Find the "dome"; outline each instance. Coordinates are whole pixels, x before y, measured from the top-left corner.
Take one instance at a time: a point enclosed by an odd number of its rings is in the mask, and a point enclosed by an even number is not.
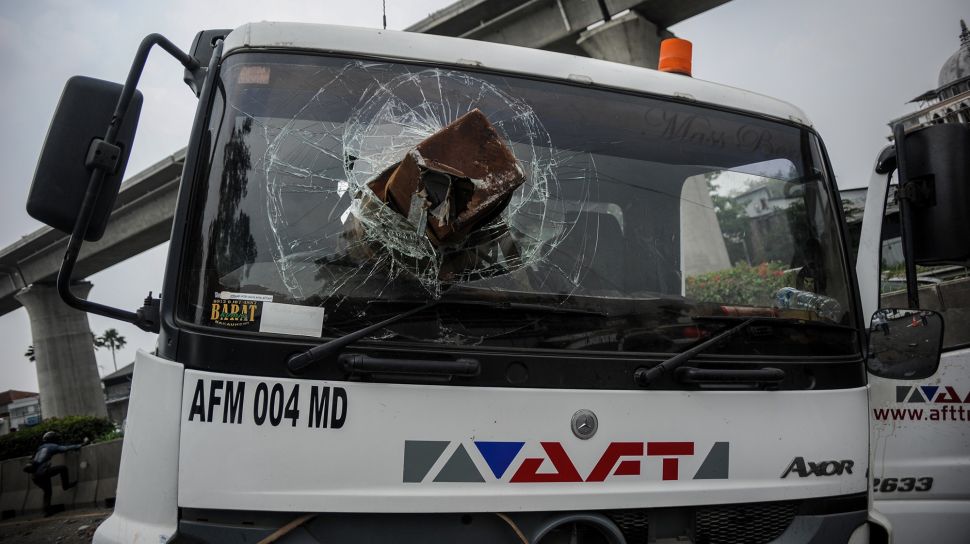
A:
[[[960,48],[948,58],[941,68],[938,81],[938,89],[942,89],[957,80],[970,76],[970,32],[962,19],[961,22],[961,36],[960,34],[961,43]]]

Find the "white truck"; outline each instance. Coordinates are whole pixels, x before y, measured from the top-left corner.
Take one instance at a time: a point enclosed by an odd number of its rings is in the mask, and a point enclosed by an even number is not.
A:
[[[435,36],[307,24],[255,23],[230,31],[203,31],[186,54],[157,34],[142,42],[125,86],[84,78],[70,79],[51,126],[27,205],[34,217],[73,234],[57,284],[68,304],[159,332],[157,351],[137,355],[115,511],[97,532],[96,542],[403,542],[522,543],[749,542],[888,542],[891,530],[871,508],[868,369],[885,376],[923,380],[937,369],[942,322],[934,311],[883,309],[886,323],[920,321],[905,334],[871,334],[850,260],[836,186],[821,140],[802,111],[784,102],[689,77],[549,52]],[[160,45],[186,67],[185,79],[201,99],[185,160],[162,295],[133,313],[78,299],[69,291],[78,247],[103,232],[133,139],[141,99],[135,88],[151,46]],[[785,204],[767,212],[757,195],[740,202],[725,188],[742,182]],[[739,226],[741,208],[752,214]]]
[[[877,162],[866,195],[857,262],[857,273],[864,313],[870,313],[881,307],[908,306],[903,264],[922,265],[917,275],[919,305],[941,312],[945,321],[942,358],[937,373],[917,381],[871,377],[871,444],[873,451],[872,487],[876,508],[892,522],[895,543],[919,543],[960,544],[970,540],[970,271],[970,241],[966,238],[970,228],[970,128],[965,123],[929,126],[907,136],[914,148],[928,147],[931,140],[948,175],[927,177],[925,159],[913,166],[912,191],[899,190],[894,147],[887,148]],[[918,224],[912,229],[916,253],[908,258],[901,249],[900,197],[907,194],[925,209],[915,213]],[[923,195],[916,188],[933,183]],[[926,131],[943,134],[929,139]]]

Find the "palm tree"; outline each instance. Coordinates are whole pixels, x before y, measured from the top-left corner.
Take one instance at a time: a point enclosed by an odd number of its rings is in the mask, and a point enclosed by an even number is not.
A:
[[[36,355],[34,345],[29,345],[24,355],[31,362],[36,362]],[[101,343],[99,338],[91,331],[91,337],[95,350],[106,345]],[[118,350],[125,345],[125,341],[124,337],[119,337],[120,341],[117,345]],[[116,336],[117,332],[115,329],[110,329],[112,330]],[[106,333],[110,331],[106,331]]]
[[[117,329],[111,328],[112,329],[107,329],[103,335],[95,338],[95,347],[107,347],[111,352],[115,371],[117,371],[117,366],[115,354],[116,350],[121,350],[126,344],[126,339],[118,333]]]

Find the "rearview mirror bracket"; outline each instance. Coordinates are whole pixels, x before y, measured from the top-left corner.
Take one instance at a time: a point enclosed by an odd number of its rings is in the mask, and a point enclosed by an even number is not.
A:
[[[190,72],[197,73],[201,68],[200,63],[159,34],[150,34],[143,39],[138,48],[111,120],[103,139],[94,140],[87,154],[86,165],[91,171],[90,180],[57,277],[57,291],[66,304],[76,309],[132,323],[143,330],[158,333],[161,327],[155,300],[149,296],[144,307],[135,312],[120,309],[79,298],[71,290],[72,277],[79,253],[106,175],[117,168],[121,149],[116,145],[119,130],[128,111],[151,48],[157,45],[174,57]]]
[[[906,154],[904,149],[905,129],[902,123],[897,123],[893,128],[894,143],[896,147],[896,161],[898,180],[898,196],[900,211],[901,240],[904,258],[907,293],[907,306],[912,309],[919,308],[919,303],[916,266],[914,258],[914,247],[912,217],[912,207],[914,203],[907,193],[912,191],[906,167]]]

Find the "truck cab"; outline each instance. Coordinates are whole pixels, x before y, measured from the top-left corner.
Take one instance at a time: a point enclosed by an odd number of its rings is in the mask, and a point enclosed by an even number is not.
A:
[[[115,513],[98,529],[96,542],[161,541],[210,542],[297,538],[323,542],[818,542],[861,542],[886,532],[870,522],[867,357],[868,314],[864,317],[847,247],[840,203],[822,141],[802,111],[784,102],[689,77],[537,50],[434,36],[310,24],[254,23],[223,33],[201,33],[191,58],[180,57],[200,102],[185,161],[161,300],[136,314],[141,321],[157,307],[158,349],[137,356]]]
[[[920,306],[940,312],[945,323],[940,364],[936,372],[919,381],[870,376],[871,394],[871,442],[874,460],[872,486],[876,509],[887,516],[893,527],[894,541],[898,543],[932,542],[957,544],[964,541],[970,530],[970,437],[966,430],[970,417],[970,313],[970,270],[966,261],[955,261],[917,266],[917,295]],[[845,192],[844,202],[856,200],[854,224],[859,226],[858,277],[864,308],[905,307],[907,295],[905,266],[907,258],[902,246],[898,173],[874,172],[867,189]],[[918,232],[921,237],[952,237],[960,228]],[[964,163],[970,150],[965,143],[950,147]],[[950,180],[965,185],[965,178]]]

